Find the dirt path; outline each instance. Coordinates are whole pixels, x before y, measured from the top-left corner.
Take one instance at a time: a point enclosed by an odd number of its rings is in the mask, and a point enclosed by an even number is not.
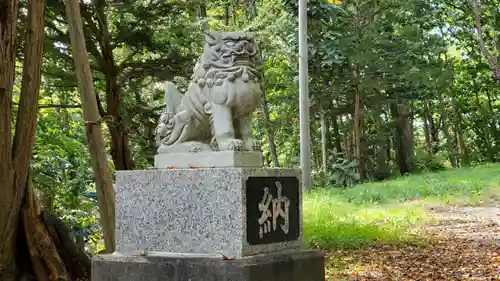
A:
[[[491,203],[476,207],[462,207],[438,206],[429,208],[428,212],[429,216],[432,221],[428,224],[426,228],[428,232],[447,233],[453,235],[458,238],[485,243],[500,243],[500,233],[499,229],[500,221],[500,203],[494,204]]]
[[[418,234],[429,239],[424,245],[389,245],[375,246],[360,250],[343,250],[327,254],[327,258],[334,256],[346,256],[339,266],[345,267],[341,273],[330,276],[326,280],[399,280],[403,281],[416,280],[500,280],[500,203],[494,204],[490,203],[485,205],[472,207],[428,206],[428,213],[429,221],[424,228],[419,230]]]

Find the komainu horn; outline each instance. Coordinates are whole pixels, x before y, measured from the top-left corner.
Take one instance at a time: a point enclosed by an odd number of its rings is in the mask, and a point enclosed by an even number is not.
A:
[[[186,92],[183,96],[172,82],[167,82],[165,93],[166,110],[160,117],[155,133],[157,142],[159,146],[158,153],[174,153],[212,151],[217,150],[221,151],[234,150],[260,151],[260,144],[252,137],[252,117],[255,110],[261,105],[262,57],[253,35],[248,33],[232,32],[211,32],[205,34],[205,41],[204,52],[194,68],[194,74]]]

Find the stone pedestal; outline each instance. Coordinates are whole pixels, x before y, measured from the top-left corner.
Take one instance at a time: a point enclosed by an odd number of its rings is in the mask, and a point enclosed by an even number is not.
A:
[[[225,280],[232,281],[324,281],[324,261],[321,252],[301,249],[302,239],[302,192],[300,180],[300,170],[288,169],[245,168],[226,168],[161,169],[117,172],[116,219],[116,254],[96,257],[93,261],[92,281],[140,281],[144,280],[187,281]]]
[[[281,252],[245,257],[240,259],[226,260],[216,257],[209,257],[201,255],[184,256],[180,255],[158,256],[130,256],[108,255],[100,256],[93,260],[92,269],[92,280],[107,281],[324,281],[324,258],[321,252],[308,250],[290,250]]]
[[[263,162],[262,153],[259,151],[211,151],[207,152],[187,153],[177,153],[159,154],[155,155],[155,167],[160,169],[177,168],[192,168],[196,167],[211,168],[241,167],[252,168],[259,168],[263,166]]]

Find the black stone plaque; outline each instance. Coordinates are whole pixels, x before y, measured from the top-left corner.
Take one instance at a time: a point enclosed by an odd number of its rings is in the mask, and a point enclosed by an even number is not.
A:
[[[247,242],[251,245],[258,245],[297,240],[299,236],[299,180],[295,177],[249,177],[246,183]]]

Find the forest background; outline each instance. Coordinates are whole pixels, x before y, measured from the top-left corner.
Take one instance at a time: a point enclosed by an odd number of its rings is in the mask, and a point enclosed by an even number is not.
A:
[[[378,181],[425,172],[472,166],[500,160],[500,66],[500,4],[494,0],[420,0],[334,1],[310,0],[308,18],[311,137],[314,188],[347,188],[363,182]],[[296,1],[282,0],[159,1],[153,0],[85,0],[79,4],[85,45],[88,55],[98,112],[103,121],[102,127],[111,174],[117,170],[144,169],[152,166],[156,147],[154,132],[158,118],[165,106],[163,96],[165,81],[175,81],[183,90],[187,87],[192,70],[203,46],[203,30],[242,30],[256,33],[265,62],[264,104],[256,114],[255,135],[262,140],[266,167],[295,167],[299,165],[298,33]],[[31,182],[41,207],[61,218],[70,225],[80,246],[93,254],[104,249],[98,211],[95,207],[96,178],[88,151],[82,107],[67,9],[61,0],[31,1],[2,1],[6,11],[0,19],[3,38],[17,38],[17,45],[2,40],[2,65],[16,65],[15,71],[2,71],[0,101],[1,159],[8,159],[12,150],[14,171],[25,180],[16,183],[23,188]],[[35,129],[36,137],[23,138],[23,126]],[[21,97],[31,91],[35,104],[30,107]],[[25,78],[38,70],[41,76],[37,83]],[[6,161],[2,161],[0,176],[7,175]],[[38,49],[29,51],[36,39],[41,43]]]

